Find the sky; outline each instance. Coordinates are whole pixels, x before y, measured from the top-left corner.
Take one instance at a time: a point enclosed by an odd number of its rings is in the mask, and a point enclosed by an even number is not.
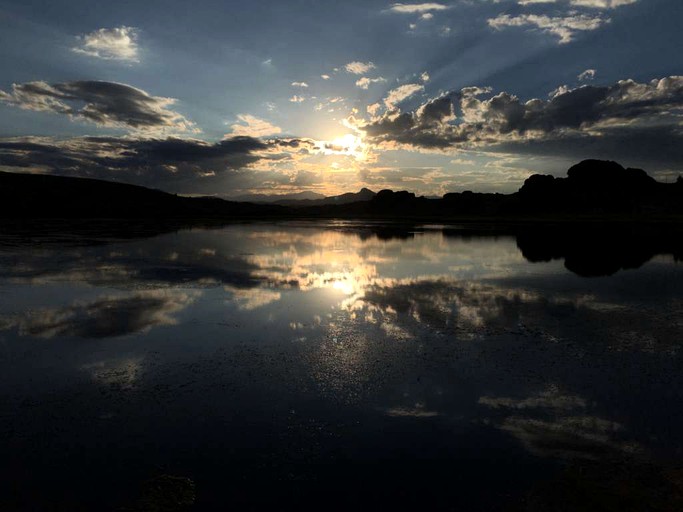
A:
[[[430,197],[453,191],[514,192],[533,172],[563,176],[571,165],[586,158],[610,159],[644,169],[661,181],[672,181],[683,169],[683,3],[679,0],[451,0],[447,2],[402,3],[368,0],[263,0],[248,2],[225,0],[125,0],[102,2],[90,0],[0,1],[0,170],[88,177],[134,183],[177,193],[234,197],[254,193],[279,194],[308,191],[330,195],[364,188],[409,190]]]

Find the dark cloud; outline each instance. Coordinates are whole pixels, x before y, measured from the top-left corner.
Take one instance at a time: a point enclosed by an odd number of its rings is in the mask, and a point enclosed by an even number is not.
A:
[[[250,189],[300,183],[295,176],[302,176],[302,170],[285,172],[270,167],[278,164],[303,158],[320,150],[319,144],[310,139],[288,138],[264,140],[240,135],[213,143],[195,139],[176,138],[82,137],[61,140],[47,137],[0,138],[0,166],[8,170],[25,169],[31,172],[44,172],[61,175],[116,180],[182,193],[215,194],[228,194]],[[262,164],[258,169],[253,167],[258,163]]]
[[[124,84],[102,81],[79,81],[51,84],[41,81],[35,81],[22,84],[14,84],[11,93],[0,91],[0,101],[23,109],[48,112],[67,115],[74,119],[83,120],[107,127],[122,127],[137,130],[148,130],[195,131],[192,123],[180,114],[168,108],[176,102],[171,98],[152,96],[143,90]]]
[[[104,178],[141,176],[172,177],[190,177],[235,171],[262,158],[257,152],[267,150],[270,145],[250,137],[237,137],[214,143],[191,139],[170,138],[160,139],[136,139],[109,137],[85,137],[61,141],[47,138],[0,139],[0,166],[35,168],[61,174]]]
[[[683,77],[672,76],[647,83],[624,80],[605,86],[588,85],[572,89],[561,87],[552,93],[549,99],[534,99],[524,102],[514,95],[506,92],[491,96],[488,89],[470,87],[431,100],[412,112],[402,112],[392,109],[366,123],[352,120],[374,143],[428,149],[489,147],[502,144],[540,148],[545,141],[554,142],[568,140],[585,144],[596,139],[606,146],[617,147],[619,142],[630,139],[629,134],[638,134],[641,142],[638,146],[643,153],[656,153],[660,150],[681,155],[670,142],[673,137],[679,148],[683,141],[679,124],[683,111]]]

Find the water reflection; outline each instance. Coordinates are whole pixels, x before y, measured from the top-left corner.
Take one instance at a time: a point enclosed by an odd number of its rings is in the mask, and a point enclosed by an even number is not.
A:
[[[595,232],[554,237],[541,230],[476,230],[437,226],[386,227],[348,223],[263,223],[177,231],[134,240],[105,237],[94,243],[64,243],[54,237],[0,239],[0,414],[6,419],[0,451],[0,474],[15,485],[19,511],[41,489],[60,482],[48,468],[63,467],[64,446],[76,446],[84,455],[62,477],[88,480],[91,489],[65,498],[72,510],[87,504],[106,511],[97,498],[154,477],[155,467],[196,481],[199,511],[203,499],[273,506],[294,494],[313,496],[368,467],[383,500],[408,487],[448,508],[482,509],[485,493],[493,510],[524,494],[541,476],[571,462],[679,460],[683,455],[680,344],[683,339],[683,273],[677,262],[681,246],[654,232],[599,235]],[[444,461],[461,483],[457,497],[430,486],[446,476],[423,461]],[[360,487],[346,497],[350,507],[365,496]],[[273,491],[268,498],[257,492],[266,481]],[[246,501],[235,498],[246,489],[251,493]],[[124,474],[111,475],[112,467],[125,468]]]
[[[48,308],[28,311],[23,313],[0,318],[0,330],[17,329],[21,336],[32,336],[49,339],[59,336],[76,336],[84,338],[103,338],[120,336],[137,332],[144,332],[155,326],[176,324],[173,314],[183,309],[198,295],[195,293],[181,293],[174,290],[151,290],[118,296],[102,296],[90,302],[75,302],[69,306],[61,308]]]

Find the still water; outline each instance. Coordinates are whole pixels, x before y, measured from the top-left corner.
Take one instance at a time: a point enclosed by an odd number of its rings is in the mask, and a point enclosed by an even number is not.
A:
[[[631,254],[618,244],[577,253],[548,238],[434,226],[408,227],[299,222],[240,224],[211,229],[190,229],[124,240],[113,236],[3,234],[0,238],[0,504],[1,510],[194,510],[414,508],[456,510],[551,510],[548,503],[584,492],[588,499],[663,502],[662,510],[679,505],[683,451],[683,267],[666,247],[635,244]],[[154,504],[172,495],[174,503]],[[161,498],[149,486],[163,489]]]

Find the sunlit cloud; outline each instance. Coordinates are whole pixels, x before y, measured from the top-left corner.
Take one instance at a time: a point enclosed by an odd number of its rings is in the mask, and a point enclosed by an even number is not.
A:
[[[387,82],[385,78],[381,77],[374,78],[362,77],[356,81],[355,85],[360,88],[367,90],[371,84]]]
[[[133,62],[139,62],[138,33],[135,28],[124,26],[114,28],[103,28],[87,34],[78,37],[79,45],[72,49],[74,52],[106,60],[119,60]]]
[[[614,8],[634,4],[639,0],[571,0],[571,5],[582,7],[599,8],[603,9]]]
[[[581,73],[576,78],[580,81],[590,81],[594,79],[596,75],[596,70],[594,69],[587,69]]]
[[[567,4],[574,7],[582,7],[598,9],[614,9],[623,6],[634,4],[640,0],[517,0],[517,4],[524,6],[531,5],[554,4]]]
[[[517,16],[513,16],[506,14],[502,14],[496,17],[488,19],[488,25],[497,30],[510,27],[534,27],[534,28],[558,37],[560,44],[566,44],[572,42],[578,33],[583,32],[594,31],[611,22],[610,18],[605,18],[599,15],[577,14],[562,16],[553,16],[530,14],[522,14]]]
[[[347,72],[353,74],[358,74],[358,75],[366,73],[371,70],[377,68],[373,62],[366,62],[366,63],[358,61],[354,61],[346,64],[344,67]]]
[[[424,90],[424,86],[419,84],[404,84],[390,91],[389,92],[384,100],[385,106],[389,109],[393,109],[398,104],[416,93]]]
[[[238,123],[231,125],[231,136],[261,137],[278,134],[282,132],[281,128],[267,121],[248,114],[237,114]]]
[[[431,11],[440,11],[445,10],[449,8],[449,6],[439,3],[435,3],[431,2],[429,3],[409,4],[399,3],[395,3],[390,7],[390,11],[398,13],[405,13],[409,14],[418,13],[423,13]]]

